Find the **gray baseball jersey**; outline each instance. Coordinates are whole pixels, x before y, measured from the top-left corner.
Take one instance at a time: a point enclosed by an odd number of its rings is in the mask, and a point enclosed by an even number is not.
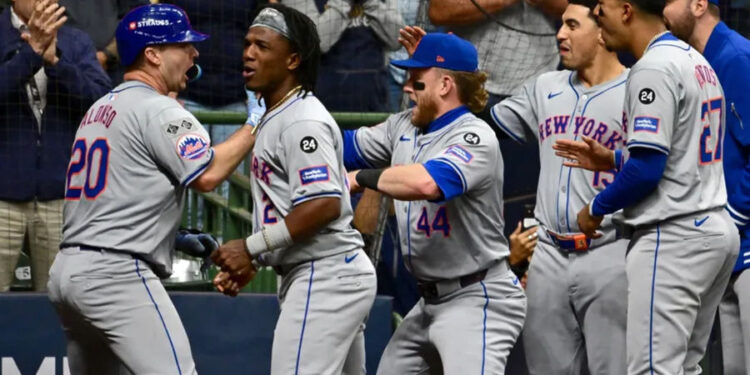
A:
[[[260,263],[277,266],[282,276],[279,294],[281,313],[275,330],[271,362],[271,374],[278,374],[364,374],[365,362],[363,328],[376,294],[376,280],[374,267],[361,248],[363,244],[360,234],[350,226],[353,217],[343,160],[343,144],[340,131],[334,120],[319,100],[308,92],[289,99],[277,108],[266,113],[258,128],[252,158],[252,175],[254,230],[259,231],[264,226],[276,225],[299,204],[324,197],[340,198],[341,215],[308,240],[260,256]]]
[[[523,326],[526,307],[525,295],[507,266],[508,244],[503,235],[502,198],[503,163],[497,139],[489,126],[469,112],[466,107],[459,107],[442,115],[422,131],[411,124],[411,110],[390,116],[384,124],[347,133],[347,165],[366,165],[377,167],[421,163],[444,194],[439,201],[394,201],[405,264],[420,282],[423,297],[408,314],[391,339],[382,356],[378,371],[378,375],[391,375],[458,372],[504,374],[506,359]],[[478,282],[475,275],[481,270],[482,277]],[[473,278],[474,282],[466,283],[466,278]]]
[[[659,151],[668,155],[666,168],[657,188],[653,193],[633,206],[624,208],[625,223],[632,225],[639,225],[659,222],[671,218],[725,206],[727,201],[722,162],[722,147],[724,132],[725,105],[722,88],[711,66],[699,52],[668,33],[653,41],[644,55],[633,67],[627,84],[625,116],[628,132],[628,148],[645,147]]]
[[[358,129],[354,135],[354,142],[358,157],[374,168],[415,163],[438,162],[457,172],[461,179],[460,186],[444,186],[440,175],[433,177],[445,195],[444,201],[394,201],[401,240],[401,247],[407,266],[417,279],[431,281],[454,278],[478,271],[509,255],[508,243],[503,235],[502,194],[503,161],[498,142],[490,127],[470,113],[463,113],[439,124],[433,131],[423,134],[411,122],[411,110],[390,116],[384,123],[377,126]]]
[[[496,104],[491,111],[493,119],[504,132],[519,142],[526,142],[530,136],[536,137],[539,143],[541,169],[539,175],[535,212],[535,216],[544,228],[562,234],[580,232],[575,215],[598,193],[605,188],[614,178],[615,171],[597,172],[563,166],[563,159],[555,155],[552,146],[557,139],[579,139],[583,135],[591,137],[610,149],[619,149],[625,146],[626,132],[622,123],[622,106],[628,74],[627,69],[615,79],[592,87],[584,86],[574,71],[556,71],[543,74],[531,80],[524,85],[521,93]],[[613,241],[616,235],[611,219],[608,215],[603,222],[600,230],[605,236],[595,241],[592,246]],[[541,235],[540,240],[550,242],[546,236]]]
[[[546,230],[565,235],[580,232],[575,216],[593,197],[613,180],[615,171],[597,172],[563,166],[563,159],[555,155],[552,146],[557,139],[580,139],[581,134],[592,137],[610,149],[624,149],[626,132],[622,123],[623,104],[628,70],[613,79],[592,87],[585,87],[575,71],[556,71],[543,74],[526,83],[519,94],[496,104],[491,111],[493,119],[510,137],[524,143],[533,135],[539,143],[541,168],[539,174],[535,214],[540,223],[539,241],[530,269],[526,292],[528,299],[527,323],[523,333],[529,374],[580,373],[584,367],[593,375],[608,375],[625,374],[626,277],[624,257],[628,241],[616,240],[616,232],[610,216],[606,216],[599,231],[605,235],[591,242],[588,252],[559,247]]]
[[[335,121],[316,97],[310,94],[303,98],[300,94],[267,114],[259,126],[252,156],[251,174],[254,210],[254,232],[260,231],[263,226],[276,224],[293,210],[296,205],[314,199],[325,197],[336,197],[341,199],[341,215],[322,231],[306,241],[262,255],[259,261],[268,265],[289,265],[354,250],[363,246],[361,235],[350,225],[353,218],[349,190],[346,184],[346,174],[343,164],[343,150],[341,134]]]
[[[142,82],[130,81],[120,85],[93,104],[79,125],[68,171],[62,245],[50,271],[49,296],[59,315],[68,340],[68,355],[72,372],[79,374],[130,373],[196,373],[188,339],[177,312],[159,279],[170,274],[174,236],[181,217],[184,192],[187,186],[207,168],[213,157],[208,134],[196,119],[173,99],[162,95]]]
[[[208,134],[199,122],[176,101],[139,82],[132,81],[123,83],[92,105],[80,124],[73,147],[67,178],[62,247],[80,245],[136,254],[151,264],[162,278],[171,272],[174,236],[181,219],[184,194],[187,186],[207,168],[213,157]]]
[[[627,343],[628,374],[662,373],[667,374],[700,374],[699,362],[703,356],[719,303],[728,283],[739,249],[738,230],[723,207],[726,201],[722,161],[724,102],[722,89],[713,70],[701,54],[667,32],[654,37],[641,59],[635,64],[628,79],[625,108],[628,133],[628,148],[645,147],[667,154],[666,168],[655,191],[639,202],[624,208],[625,223],[633,226],[626,263],[628,282]]]

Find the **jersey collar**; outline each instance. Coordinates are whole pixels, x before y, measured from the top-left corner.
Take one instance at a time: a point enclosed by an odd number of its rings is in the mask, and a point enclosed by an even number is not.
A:
[[[466,105],[462,105],[445,113],[433,121],[428,125],[423,133],[428,134],[439,130],[451,123],[459,117],[465,114],[470,112]]]
[[[666,31],[654,37],[646,49],[647,51],[651,48],[657,43],[665,41],[679,41],[679,39],[673,35],[670,31]]]

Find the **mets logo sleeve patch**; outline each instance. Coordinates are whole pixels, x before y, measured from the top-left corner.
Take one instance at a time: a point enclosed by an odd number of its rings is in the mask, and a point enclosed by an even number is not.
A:
[[[144,139],[148,150],[157,163],[183,185],[187,185],[200,175],[209,165],[213,157],[210,138],[207,132],[199,122],[188,112],[182,108],[174,108],[163,112],[153,120],[154,124],[150,124],[144,127],[145,134]]]

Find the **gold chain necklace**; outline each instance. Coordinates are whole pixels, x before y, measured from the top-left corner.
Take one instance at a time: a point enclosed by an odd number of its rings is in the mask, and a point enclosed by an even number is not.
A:
[[[282,99],[270,108],[266,110],[266,111],[258,122],[257,126],[253,127],[251,135],[256,135],[263,122],[266,117],[266,115],[270,113],[276,109],[287,100],[295,94],[302,90],[302,85],[298,85],[290,90]]]

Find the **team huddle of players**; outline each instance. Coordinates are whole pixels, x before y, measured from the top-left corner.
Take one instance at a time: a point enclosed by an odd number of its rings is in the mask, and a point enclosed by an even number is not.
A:
[[[467,373],[504,374],[508,355],[522,333],[530,374],[670,374],[698,374],[716,310],[729,284],[740,247],[739,225],[750,217],[739,199],[731,199],[741,189],[724,182],[725,163],[744,156],[741,112],[749,107],[721,89],[726,68],[710,60],[741,38],[719,21],[709,43],[696,43],[692,35],[675,35],[682,25],[666,16],[680,3],[689,3],[695,17],[716,13],[714,0],[599,0],[570,0],[557,36],[564,70],[545,73],[525,84],[518,94],[496,104],[491,112],[494,123],[517,142],[538,141],[541,167],[535,214],[540,226],[528,240],[538,239],[525,293],[508,264],[509,244],[503,233],[503,162],[498,141],[490,125],[474,115],[487,104],[486,74],[479,70],[476,47],[457,36],[406,27],[400,36],[411,57],[390,63],[409,72],[404,91],[416,105],[376,126],[342,132],[313,92],[320,50],[316,29],[309,17],[277,3],[261,8],[245,36],[243,76],[246,86],[261,95],[268,108],[256,126],[244,126],[223,143],[214,146],[200,122],[167,94],[183,90],[198,52],[194,44],[209,37],[191,29],[186,13],[176,6],[155,4],[135,9],[122,19],[116,35],[126,80],[93,105],[77,132],[67,182],[62,246],[50,272],[49,292],[68,338],[68,356],[72,374],[196,374],[185,329],[158,278],[169,274],[186,188],[209,191],[227,178],[248,153],[252,164],[253,234],[223,244],[210,255],[221,270],[213,282],[222,293],[235,296],[261,266],[272,266],[282,278],[278,293],[282,310],[275,330],[271,361],[271,374],[364,374],[364,326],[376,293],[375,269],[363,251],[361,235],[351,227],[350,193],[369,188],[393,197],[404,261],[417,280],[422,297],[395,331],[378,366],[378,374]],[[627,70],[613,51],[630,51],[639,61]],[[199,253],[205,244],[181,236],[177,243]],[[744,349],[739,349],[731,363],[744,363]],[[737,336],[745,334],[735,311]],[[728,119],[731,108],[738,121]]]

